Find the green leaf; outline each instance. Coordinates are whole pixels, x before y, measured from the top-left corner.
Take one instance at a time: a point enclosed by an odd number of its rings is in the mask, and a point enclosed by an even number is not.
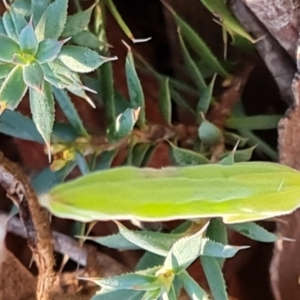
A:
[[[207,228],[208,222],[201,230],[194,234],[190,236],[182,238],[175,242],[168,254],[164,263],[165,270],[172,270],[175,274],[179,274],[182,271],[189,267],[192,263],[200,254],[201,247],[202,243],[202,240],[204,233]]]
[[[56,59],[63,45],[66,41],[67,40],[59,41],[52,39],[46,39],[42,41],[41,41],[38,47],[38,50],[36,54],[35,58],[38,62],[42,64],[46,63],[51,62]]]
[[[171,143],[170,144],[170,154],[172,159],[177,166],[197,165],[201,164],[205,164],[209,163],[209,160],[203,155],[190,150],[185,149],[178,147]]]
[[[222,217],[225,223],[236,223],[266,219],[290,213],[300,206],[299,196],[300,192],[300,173],[288,167],[274,163],[258,162],[246,162],[227,166],[216,164],[182,167],[171,167],[160,169],[125,167],[118,168],[92,173],[56,187],[49,193],[40,198],[41,203],[49,209],[53,214],[62,218],[69,218],[87,222],[95,220],[109,220],[113,219],[124,220],[158,221],[180,219],[188,219],[212,217]]]
[[[16,41],[18,41],[18,35],[16,31],[16,29],[12,20],[11,15],[9,11],[6,11],[3,15],[3,19],[2,17],[4,27],[7,35],[10,38]],[[1,41],[1,45],[3,45],[2,43]]]
[[[187,271],[182,271],[178,276],[183,286],[183,287],[189,296],[191,300],[209,300],[207,293],[203,290],[195,280],[189,275]]]
[[[56,99],[62,111],[63,111],[67,118],[70,123],[79,134],[79,135],[84,136],[88,136],[88,134],[76,109],[73,103],[70,98],[64,90],[58,89],[54,87],[53,86],[53,91]]]
[[[196,64],[193,60],[189,53],[183,40],[180,30],[178,30],[178,33],[180,45],[181,47],[184,60],[189,72],[192,78],[200,93],[204,90],[207,89],[207,86],[203,77],[203,76],[198,68]]]
[[[260,116],[240,117],[232,117],[227,119],[226,126],[227,128],[234,129],[245,130],[243,129],[252,130],[264,130],[277,128],[279,120],[282,118],[282,115],[258,115]]]
[[[51,0],[42,0],[44,1],[38,0],[31,0],[31,6],[33,18],[33,23],[35,27],[36,27],[38,23],[44,12],[50,4],[51,2]]]
[[[31,14],[31,0],[16,0],[12,3],[11,7],[18,13],[24,16],[25,17],[29,17]]]
[[[15,66],[14,64],[4,63],[6,64],[0,64],[0,79],[6,78]]]
[[[61,36],[65,38],[76,35],[77,34],[87,27],[90,21],[91,15],[93,10],[97,3],[98,2],[94,3],[91,7],[84,11],[81,11],[73,15],[69,16],[68,17],[63,31]]]
[[[169,84],[169,78],[165,78],[161,80],[160,85],[160,89],[158,101],[159,101],[159,109],[162,116],[167,125],[171,125],[172,113],[172,107],[170,91]]]
[[[105,0],[105,3],[109,9],[111,13],[119,25],[120,27],[129,39],[130,39],[135,43],[148,41],[151,38],[139,39],[135,39],[132,33],[122,18],[112,0]]]
[[[11,38],[4,35],[0,35],[0,42],[1,46],[0,57],[0,61],[5,62],[13,62],[13,58],[15,53],[19,53],[21,51],[19,45],[12,39]]]
[[[255,223],[251,222],[246,222],[248,223],[234,224],[233,224],[228,227],[253,240],[255,240],[261,242],[271,243],[276,242],[279,238],[278,236],[268,231],[262,227]]]
[[[132,153],[132,165],[138,167],[144,166],[143,165],[146,158],[147,160],[147,155],[151,149],[152,145],[149,143],[139,143],[134,146]]]
[[[43,140],[41,136],[38,132],[33,122],[30,118],[23,115],[16,111],[5,110],[0,117],[0,132],[13,137],[26,140],[33,141],[38,143],[43,144]]]
[[[37,24],[36,25],[35,30],[36,36],[39,42],[47,38],[52,39],[58,39],[62,33],[66,22],[67,14],[68,0],[55,0],[47,7],[41,16]]]
[[[198,129],[198,133],[200,140],[204,143],[212,146],[218,144],[222,139],[222,134],[220,130],[220,129],[210,122],[206,120],[203,120],[200,125]]]
[[[11,71],[2,84],[1,88],[0,89],[0,109],[1,113],[6,108],[13,110],[16,108],[26,93],[27,87],[24,82],[22,76],[22,67],[20,66],[15,66],[15,68]]]
[[[238,146],[243,147],[247,144],[248,140],[249,139],[242,136],[236,134],[228,131],[224,131],[223,133],[225,140],[226,144],[233,146],[235,146],[238,142]]]
[[[71,41],[75,44],[79,46],[84,46],[84,47],[97,49],[102,45],[103,45],[99,39],[99,38],[89,31],[85,30],[81,30],[78,34],[72,36],[72,40]]]
[[[26,85],[31,88],[35,89],[39,92],[42,92],[42,87],[44,80],[44,74],[43,70],[40,65],[40,64],[36,62],[32,62],[32,63],[28,65],[23,67],[23,79]]]
[[[156,282],[157,279],[156,276],[140,274],[136,273],[127,273],[129,274],[125,274],[108,278],[98,278],[88,279],[90,280],[104,288],[112,288],[115,290],[133,289],[136,290],[144,290],[143,286],[150,288],[150,287],[155,288],[153,287],[159,288],[159,282]]]
[[[215,258],[206,256],[203,256],[199,259],[201,260],[201,264],[202,266],[207,280],[212,294],[214,299],[223,300],[229,300],[226,290],[226,286],[221,269]]]
[[[30,107],[32,115],[33,120],[39,132],[42,136],[46,144],[48,151],[49,159],[50,161],[50,141],[54,120],[54,101],[52,93],[51,87],[48,83],[44,81],[43,84],[42,89],[40,92],[35,89],[31,88],[29,89],[30,101]]]
[[[228,74],[214,55],[205,43],[195,31],[181,18],[179,16],[168,4],[164,3],[164,4],[172,14],[176,22],[180,29],[182,36],[189,45],[196,53],[200,54],[202,59],[207,63],[214,72],[224,77],[228,77]]]
[[[36,54],[39,46],[34,30],[32,22],[32,20],[30,20],[30,22],[24,27],[20,33],[19,39],[19,43],[22,51],[23,51],[29,54],[34,55]]]
[[[16,53],[15,55],[14,53],[13,59],[13,63],[16,65],[22,66],[26,66],[30,64],[29,63],[27,59],[26,59],[24,55]]]
[[[99,244],[110,248],[122,250],[137,250],[142,248],[134,244],[129,241],[119,233],[117,234],[101,237],[81,236],[79,237],[85,240],[90,240],[95,242]]]
[[[0,35],[7,35],[4,25],[3,20],[0,16]]]
[[[139,79],[136,71],[133,56],[131,50],[129,46],[125,44],[128,48],[128,52],[126,58],[125,68],[127,84],[131,106],[136,109],[140,108],[140,110],[138,122],[142,128],[146,125],[145,114],[145,102],[143,90]]]
[[[94,51],[87,48],[82,47],[78,46],[68,45],[67,46],[63,46],[58,56],[58,59],[71,70],[76,72],[83,73],[90,72],[94,70],[100,66],[104,63],[116,59],[115,57],[104,57],[99,55]]]
[[[184,236],[184,234],[177,234],[167,233],[148,231],[131,231],[121,224],[117,223],[119,230],[123,237],[127,239],[130,242],[136,245],[140,248],[144,249],[152,253],[163,256],[166,256],[171,248],[175,241]]]
[[[207,113],[211,103],[213,96],[213,90],[215,82],[216,77],[215,75],[208,86],[207,86],[201,91],[199,100],[197,105],[197,109],[198,113],[203,113],[204,115]]]
[[[242,162],[249,161],[251,159],[254,149],[255,151],[256,146],[252,147],[247,149],[234,151],[234,161],[237,162]]]
[[[200,0],[200,1],[213,15],[218,17],[222,25],[232,36],[236,34],[237,34],[243,37],[253,43],[256,41],[248,34],[237,20],[233,15],[226,5],[226,2],[223,0]]]
[[[135,124],[137,120],[137,116],[138,110],[133,109],[128,107],[125,111],[116,118],[115,124],[112,124],[108,129],[108,134],[112,140],[118,140],[125,137],[131,133]]]
[[[22,30],[27,24],[27,23],[23,15],[19,13],[12,7],[11,8],[9,11],[13,25],[15,29],[16,37],[18,38],[20,33]]]
[[[105,151],[101,153],[100,158],[98,162],[95,167],[95,170],[103,170],[108,169],[111,165],[113,160],[117,153],[116,149],[111,151]]]

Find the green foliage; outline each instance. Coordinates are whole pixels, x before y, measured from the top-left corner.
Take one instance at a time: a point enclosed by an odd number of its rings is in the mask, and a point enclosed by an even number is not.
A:
[[[120,233],[108,236],[94,237],[89,236],[79,237],[114,249],[141,250],[145,253],[132,273],[106,278],[83,278],[93,281],[103,288],[92,300],[125,299],[177,299],[182,288],[193,299],[208,300],[210,294],[217,300],[229,299],[222,271],[224,260],[249,247],[228,245],[227,230],[233,230],[251,239],[263,242],[275,242],[279,238],[253,222],[288,213],[299,207],[299,173],[286,167],[270,163],[244,163],[250,160],[253,151],[262,156],[266,155],[276,161],[278,153],[252,131],[276,128],[280,116],[246,116],[241,100],[224,119],[223,127],[210,114],[210,110],[219,106],[219,98],[215,90],[220,90],[223,80],[230,83],[235,61],[225,61],[214,53],[206,42],[184,18],[168,4],[164,4],[175,21],[183,63],[180,67],[190,80],[190,84],[156,71],[128,45],[124,67],[128,91],[128,99],[118,93],[115,87],[112,61],[116,58],[110,56],[105,26],[105,9],[109,10],[127,37],[134,43],[150,40],[135,38],[112,0],[96,1],[93,5],[70,16],[67,12],[68,0],[15,0],[0,19],[0,132],[21,139],[47,145],[48,154],[54,161],[31,181],[40,201],[55,216],[86,222],[97,220],[119,220],[160,221],[180,219],[185,221],[171,232],[140,230],[130,230],[116,221]],[[235,19],[223,0],[199,0],[217,18],[223,30],[228,32],[236,46],[239,39],[255,42]],[[72,101],[72,95],[79,96],[95,107],[91,97],[104,107],[106,125],[98,132],[89,132]],[[157,110],[165,124],[151,124],[146,113],[147,95],[144,91],[137,68],[142,68],[158,80]],[[174,166],[156,170],[145,168],[156,146],[165,141],[169,148],[169,156]],[[206,291],[189,275],[187,268],[193,263],[201,264],[211,291]],[[32,120],[14,111],[28,91]],[[174,124],[173,118],[177,110],[188,112],[191,117],[186,124]],[[54,101],[64,113],[69,124],[55,123]],[[110,169],[119,151],[126,149],[127,153],[121,168]],[[76,166],[83,176],[75,180],[62,183]]]

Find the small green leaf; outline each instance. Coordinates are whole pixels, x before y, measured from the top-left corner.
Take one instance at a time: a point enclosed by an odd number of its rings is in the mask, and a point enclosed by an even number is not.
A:
[[[127,240],[141,248],[146,250],[152,253],[162,256],[166,256],[170,250],[172,246],[178,239],[183,237],[185,234],[177,234],[167,233],[148,231],[130,231],[124,226],[120,223],[117,223],[120,232]]]
[[[149,290],[144,293],[146,294],[144,294],[142,299],[145,300],[156,300],[161,299],[161,296],[162,292],[160,288],[159,289]],[[169,300],[171,300],[169,296],[168,299]]]
[[[4,63],[6,64],[0,64],[0,79],[7,77],[12,70],[15,66],[14,64]]]
[[[198,68],[198,67],[190,55],[183,40],[182,36],[179,29],[178,28],[178,33],[180,45],[182,50],[184,60],[189,72],[194,82],[198,89],[199,94],[200,93],[204,90],[207,89],[207,85],[206,84],[203,76]]]
[[[44,79],[52,85],[57,88],[62,89],[66,87],[65,83],[62,81],[61,81],[59,77],[57,77],[49,66],[48,64],[42,64],[41,66],[43,70],[44,74]]]
[[[21,51],[19,46],[14,40],[9,37],[4,35],[0,35],[0,42],[1,46],[0,57],[0,61],[5,62],[13,62],[13,58],[15,53],[19,53]]]
[[[162,116],[167,125],[171,125],[172,111],[172,107],[170,91],[169,84],[169,78],[163,78],[160,83],[160,88],[159,97],[158,102],[159,100],[159,109]]]
[[[187,271],[182,271],[178,276],[183,286],[183,287],[189,296],[191,300],[209,300],[209,298],[207,294],[199,285],[188,273]]]
[[[234,151],[234,161],[237,162],[245,162],[250,160],[252,156],[254,149],[255,151],[256,146],[252,147],[247,149]]]
[[[222,134],[220,130],[220,129],[210,122],[206,120],[203,120],[198,129],[198,133],[200,140],[204,143],[212,146],[218,144],[222,139]]]
[[[203,155],[190,150],[185,149],[178,147],[171,143],[170,144],[170,153],[171,157],[175,164],[179,166],[194,165],[205,164],[209,163],[209,160]]]
[[[30,20],[30,22],[24,27],[20,33],[19,40],[21,50],[29,54],[34,55],[35,55],[39,47],[37,39],[35,35],[34,29],[32,24],[32,20]]]
[[[246,222],[248,223],[233,224],[228,227],[235,231],[236,231],[245,236],[251,238],[249,239],[255,240],[261,242],[271,243],[276,242],[279,238],[278,236],[268,231],[262,227],[255,223],[251,222]]]
[[[105,3],[109,9],[111,13],[119,25],[120,27],[129,39],[130,39],[135,43],[148,41],[151,38],[139,39],[135,39],[132,33],[122,18],[122,17],[119,13],[115,5],[112,0],[105,0]]]
[[[16,53],[17,54],[14,54],[13,58],[13,62],[15,65],[24,66],[30,65],[29,64],[28,60],[24,57],[24,55]]]
[[[66,22],[67,14],[68,0],[55,0],[47,7],[41,16],[35,28],[36,36],[39,42],[48,38],[51,39],[58,39],[62,33]],[[40,14],[40,10],[39,11]]]
[[[68,120],[70,123],[78,133],[79,135],[84,136],[88,136],[88,134],[76,109],[73,103],[70,98],[64,90],[53,88],[53,91],[56,99],[60,107],[66,116]]]
[[[27,87],[24,82],[22,76],[22,67],[20,66],[15,66],[15,68],[11,71],[2,84],[1,88],[0,89],[0,109],[1,113],[6,108],[13,110],[16,108],[26,93]]]
[[[190,236],[182,238],[175,242],[168,254],[164,263],[164,267],[168,270],[172,270],[174,273],[178,274],[182,271],[186,269],[200,254],[201,247],[202,243],[202,239],[205,231],[206,231],[208,222],[201,230],[194,234]]]
[[[41,92],[42,87],[44,80],[44,74],[43,70],[40,65],[40,64],[36,62],[33,62],[28,65],[23,67],[23,79],[25,83],[27,86],[37,90],[39,92]]]
[[[144,162],[147,157],[148,152],[151,147],[151,144],[149,143],[139,143],[135,145],[132,152],[132,165],[138,167],[139,167],[143,166]]]
[[[94,237],[88,236],[80,237],[86,240],[90,240],[95,242],[99,244],[110,248],[122,250],[135,250],[140,249],[142,248],[134,244],[127,240],[124,236],[119,233],[117,234],[101,237]]]
[[[63,45],[66,41],[67,40],[59,41],[52,39],[46,39],[42,41],[41,41],[38,47],[38,50],[35,57],[38,62],[42,64],[46,63],[51,62],[56,59]]]
[[[200,97],[197,106],[197,111],[200,113],[206,114],[210,106],[213,96],[213,90],[215,82],[216,77],[215,75],[209,85],[204,88],[200,93]]]
[[[91,107],[95,108],[96,107],[94,103],[91,99],[86,93],[84,89],[85,88],[82,84],[80,87],[80,85],[76,83],[77,84],[71,85],[66,86],[67,90],[75,95],[84,99],[91,105]]]
[[[42,89],[39,93],[36,89],[31,88],[29,89],[30,101],[30,107],[32,115],[33,120],[39,132],[42,136],[46,144],[48,151],[49,159],[50,161],[50,141],[54,120],[54,101],[50,84],[44,81],[43,84]]]
[[[243,147],[246,145],[249,139],[231,132],[227,131],[224,131],[223,133],[225,141],[225,143],[231,146],[235,146],[238,142],[238,146]]]
[[[73,15],[69,16],[68,17],[63,31],[61,36],[65,38],[73,36],[77,34],[87,27],[90,21],[91,15],[93,10],[97,3],[98,2],[94,3],[91,7],[84,11],[81,11]]]
[[[89,31],[85,30],[83,30],[77,34],[73,36],[71,41],[75,44],[79,46],[85,46],[83,47],[98,49],[101,45],[105,45],[105,43],[101,42],[99,39],[99,38]]]
[[[235,129],[244,130],[244,129],[251,130],[264,130],[277,128],[279,120],[282,118],[282,115],[258,115],[260,116],[256,116],[234,117],[228,118],[226,123],[226,127],[231,129]]]
[[[136,109],[140,107],[140,110],[138,122],[142,128],[143,127],[144,127],[146,123],[145,116],[145,102],[143,90],[139,79],[136,71],[133,56],[131,50],[129,46],[125,44],[128,48],[128,52],[126,58],[125,68],[127,84],[131,106]]]
[[[110,151],[105,151],[101,153],[99,157],[99,161],[97,163],[95,167],[95,170],[104,170],[110,168],[111,165],[117,153],[117,150],[112,150]]]
[[[140,274],[136,273],[127,273],[129,274],[125,274],[108,278],[95,278],[91,279],[87,278],[88,279],[99,285],[104,288],[112,288],[115,290],[124,290],[128,289],[139,290],[144,290],[143,286],[152,287],[152,289],[156,287],[157,288],[161,287],[160,286],[158,282],[156,282],[157,280],[156,276]]]
[[[82,47],[78,46],[69,45],[62,48],[58,56],[58,59],[71,70],[76,72],[83,73],[90,72],[94,70],[104,63],[116,59],[115,57],[107,58],[109,57],[104,57],[99,55],[94,51],[87,48]]]
[[[127,108],[124,112],[117,117],[115,123],[111,125],[108,129],[108,135],[113,139],[117,140],[125,137],[131,133],[135,124],[137,120],[137,115],[139,110],[136,110],[131,108]]]
[[[201,263],[212,294],[214,299],[223,300],[229,300],[226,290],[226,286],[221,269],[215,258],[206,256],[202,256],[200,259]]]
[[[0,115],[0,132],[13,137],[30,141],[33,141],[42,144],[43,140],[41,136],[38,132],[33,122],[30,118],[23,115],[16,111],[6,110]]]
[[[16,31],[16,29],[13,23],[10,12],[8,11],[6,11],[3,15],[3,19],[2,17],[4,27],[8,37],[16,41],[18,41],[18,35]],[[2,43],[1,41],[1,45],[3,45]]]

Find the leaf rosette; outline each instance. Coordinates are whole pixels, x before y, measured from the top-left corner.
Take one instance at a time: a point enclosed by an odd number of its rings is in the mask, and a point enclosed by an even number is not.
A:
[[[39,1],[21,1],[17,0],[10,6],[5,3],[7,9],[0,20],[0,42],[1,46],[0,57],[0,114],[6,109],[15,110],[27,92],[29,90],[30,106],[33,120],[46,145],[50,156],[50,141],[54,120],[54,103],[53,88],[60,89],[65,89],[72,93],[85,99],[93,106],[95,106],[85,91],[95,92],[82,84],[79,73],[91,72],[106,62],[115,59],[101,56],[95,51],[85,47],[68,43],[73,37],[84,31],[89,22],[94,5],[88,9],[71,16],[67,16],[68,0],[56,0],[51,3],[47,0]]]

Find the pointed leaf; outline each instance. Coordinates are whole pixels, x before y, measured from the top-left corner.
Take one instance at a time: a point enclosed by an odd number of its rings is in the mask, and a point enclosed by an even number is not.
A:
[[[47,38],[52,39],[58,39],[62,33],[65,25],[67,16],[67,12],[68,0],[56,0],[50,4],[45,10],[39,20],[35,28],[35,31],[38,41],[41,41]]]
[[[65,41],[59,41],[52,39],[46,39],[42,41],[41,42],[38,47],[38,50],[35,57],[37,61],[42,64],[46,63],[51,62],[56,59]]]
[[[243,235],[250,238],[250,239],[262,242],[268,242],[272,243],[277,241],[279,238],[278,236],[268,231],[262,227],[255,223],[251,222],[246,222],[248,223],[234,224],[230,225],[229,228],[233,229],[233,230],[238,232]]]
[[[44,1],[36,0],[31,0],[31,6],[33,17],[33,21],[34,27],[36,27],[38,23],[44,12],[50,4],[51,2],[51,0],[42,0]]]
[[[145,102],[143,90],[139,79],[136,71],[133,56],[131,50],[129,46],[125,44],[128,48],[128,52],[126,58],[125,68],[127,84],[131,106],[136,109],[138,108],[142,109],[140,111],[139,118],[138,122],[139,122],[141,127],[144,127],[146,122],[145,117]]]
[[[159,109],[162,116],[167,125],[171,125],[172,111],[172,107],[170,91],[169,84],[169,78],[167,78],[162,80],[161,81],[160,85],[159,100]]]
[[[16,0],[12,3],[11,7],[18,13],[26,17],[29,17],[31,14],[31,0]]]
[[[20,66],[15,66],[15,68],[11,71],[2,84],[1,88],[0,89],[0,110],[1,112],[6,108],[13,110],[16,108],[26,93],[27,87],[24,82],[22,76],[22,67]]]
[[[75,44],[79,46],[85,46],[83,47],[98,49],[102,44],[102,46],[106,45],[105,43],[100,41],[98,37],[91,32],[86,30],[82,30],[77,34],[72,36],[72,40],[71,41]]]
[[[8,37],[16,41],[18,40],[18,35],[16,31],[16,29],[13,23],[10,12],[8,11],[6,11],[3,15],[3,19],[2,17],[4,27]],[[1,44],[2,46],[2,43]]]
[[[199,127],[198,132],[198,133],[200,140],[206,144],[213,146],[214,145],[218,144],[222,139],[222,134],[220,130],[220,129],[210,122],[206,120],[203,120]]]
[[[210,83],[210,84],[203,89],[200,94],[200,98],[198,102],[197,109],[198,112],[202,112],[205,115],[207,112],[210,106],[213,96],[213,90],[215,82],[216,77],[215,75]]]
[[[185,149],[178,147],[171,143],[170,144],[170,154],[172,159],[176,165],[181,166],[194,165],[205,164],[209,163],[209,160],[203,155],[190,150]]]
[[[20,33],[19,41],[22,52],[23,51],[30,54],[35,55],[39,47],[37,39],[35,35],[34,29],[32,23],[32,21],[30,21],[22,30]]]
[[[19,13],[12,7],[11,8],[9,11],[11,18],[12,21],[15,29],[16,36],[19,37],[19,35],[22,30],[27,24],[26,19],[25,21],[24,15],[23,15]]]
[[[67,93],[63,90],[55,88],[53,88],[53,91],[56,99],[60,107],[66,116],[71,125],[72,125],[78,134],[82,136],[88,136],[88,134],[76,109],[73,103]]]
[[[124,226],[120,223],[117,223],[120,232],[127,240],[141,248],[146,250],[157,255],[166,256],[174,243],[180,238],[184,236],[184,234],[177,234],[167,233],[148,231],[130,231]]]
[[[108,278],[86,278],[89,280],[104,288],[112,288],[115,290],[133,289],[134,290],[143,290],[143,286],[150,286],[159,288],[159,283],[156,282],[157,279],[156,276],[140,274],[136,273],[127,273],[129,274],[125,274]]]
[[[187,271],[182,271],[178,276],[183,286],[183,287],[189,296],[191,300],[209,300],[209,298],[207,294],[199,285],[188,273]]]
[[[11,62],[13,61],[13,57],[15,53],[19,53],[21,51],[19,46],[14,40],[9,37],[2,35],[0,35],[0,43],[1,47],[0,56],[0,61],[5,62]]]
[[[212,294],[214,299],[223,300],[229,300],[226,290],[226,286],[221,269],[215,258],[206,256],[203,256],[199,259],[201,260],[201,264],[202,266],[207,280]]]
[[[48,149],[48,153],[50,156],[50,139],[52,131],[54,120],[54,101],[52,93],[51,87],[48,82],[43,81],[42,91],[39,92],[35,89],[31,88],[29,89],[30,101],[30,107],[32,115],[33,120],[39,132],[42,136],[45,142]]]
[[[69,16],[68,16],[63,32],[61,36],[65,38],[76,35],[77,34],[87,27],[90,21],[91,15],[93,10],[97,3],[98,2],[94,3],[91,7],[84,11],[81,11],[73,15]]]
[[[58,56],[58,59],[65,65],[73,71],[81,73],[91,72],[100,66],[104,63],[111,60],[115,60],[117,58],[113,57],[109,58],[98,55],[95,51],[83,47],[77,46],[69,45],[63,47]]]
[[[168,254],[164,263],[164,267],[168,270],[172,270],[173,272],[177,274],[186,269],[200,254],[202,240],[204,233],[207,228],[208,222],[201,230],[194,234],[190,236],[182,238],[176,242],[174,244]]]
[[[32,88],[38,90],[36,91],[41,92],[42,87],[44,80],[44,74],[43,70],[40,65],[40,64],[36,62],[32,62],[32,63],[28,65],[23,67],[23,79],[26,85]]]

